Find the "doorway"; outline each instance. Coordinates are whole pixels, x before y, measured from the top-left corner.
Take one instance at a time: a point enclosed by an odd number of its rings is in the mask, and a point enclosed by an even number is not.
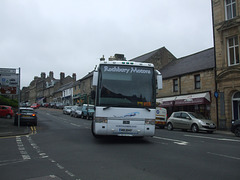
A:
[[[232,102],[233,108],[232,107],[233,111],[233,120],[240,119],[240,92],[237,92],[233,94]]]

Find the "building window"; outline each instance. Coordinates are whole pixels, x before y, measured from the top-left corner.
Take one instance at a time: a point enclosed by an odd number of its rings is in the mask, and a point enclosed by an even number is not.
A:
[[[227,41],[228,57],[228,65],[230,66],[239,64],[239,49],[238,38],[236,35],[235,37],[229,38]]]
[[[178,92],[178,79],[173,79],[173,92]]]
[[[201,88],[200,79],[200,75],[198,74],[199,75],[195,75],[195,89],[200,89]]]
[[[226,20],[229,20],[234,18],[235,16],[236,18],[236,4],[235,0],[225,0],[225,14]]]

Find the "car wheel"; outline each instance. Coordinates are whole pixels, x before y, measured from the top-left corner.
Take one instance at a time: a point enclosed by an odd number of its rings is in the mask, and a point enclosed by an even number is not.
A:
[[[236,135],[234,136],[240,137],[240,127],[237,127],[235,130],[234,134]]]
[[[5,117],[8,119],[11,119],[12,116],[9,114]]]
[[[168,123],[167,128],[169,131],[172,130],[173,130],[173,126],[172,123]]]
[[[193,133],[197,133],[198,131],[199,130],[197,125],[195,124],[193,124],[191,128],[191,129]]]

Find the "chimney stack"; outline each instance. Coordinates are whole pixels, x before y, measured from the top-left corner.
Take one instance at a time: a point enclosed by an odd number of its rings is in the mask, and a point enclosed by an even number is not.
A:
[[[50,71],[49,74],[50,79],[53,79],[54,76],[53,71]]]
[[[76,80],[76,73],[73,73],[72,76],[74,83]]]

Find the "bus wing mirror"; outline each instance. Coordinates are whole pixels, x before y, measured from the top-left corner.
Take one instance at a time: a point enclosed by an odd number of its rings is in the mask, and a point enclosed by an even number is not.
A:
[[[157,89],[162,89],[163,88],[162,75],[158,70],[157,72]]]
[[[93,72],[93,77],[92,86],[97,86],[98,80],[98,72],[96,71]]]

